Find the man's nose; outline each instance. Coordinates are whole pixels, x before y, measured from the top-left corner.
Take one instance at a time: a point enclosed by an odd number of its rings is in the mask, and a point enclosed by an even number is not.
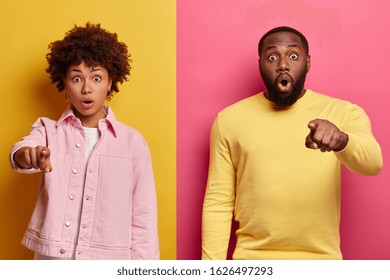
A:
[[[280,72],[288,72],[289,70],[289,65],[286,59],[284,58],[280,58],[277,68],[277,71]]]

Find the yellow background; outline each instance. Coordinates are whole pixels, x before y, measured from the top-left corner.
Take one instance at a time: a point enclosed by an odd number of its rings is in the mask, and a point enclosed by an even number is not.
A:
[[[45,72],[47,47],[50,42],[62,39],[66,31],[70,30],[75,24],[83,25],[88,21],[101,24],[103,28],[118,34],[119,40],[127,44],[133,60],[130,79],[119,87],[120,91],[109,103],[120,121],[139,130],[148,141],[151,151],[155,175],[158,199],[160,251],[162,259],[176,259],[176,132],[175,128],[176,110],[175,96],[176,88],[176,52],[175,17],[176,11],[175,0],[137,0],[51,1],[47,0],[33,1],[10,1],[2,0],[0,4],[0,30],[1,34],[0,55],[0,83],[2,106],[0,113],[0,127],[1,135],[0,156],[0,259],[32,259],[33,253],[23,247],[20,242],[35,204],[39,179],[39,174],[29,175],[19,174],[9,169],[8,154],[12,144],[28,133],[30,127],[38,117],[45,116],[56,120],[61,115],[66,105],[63,93],[59,93]]]

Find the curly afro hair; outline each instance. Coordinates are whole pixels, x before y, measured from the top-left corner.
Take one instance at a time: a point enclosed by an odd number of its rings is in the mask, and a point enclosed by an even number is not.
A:
[[[55,41],[49,44],[50,51],[46,56],[49,65],[45,71],[50,74],[51,82],[55,84],[60,93],[65,88],[64,81],[68,68],[73,65],[78,65],[83,61],[90,66],[95,66],[99,65],[103,66],[108,70],[109,76],[112,80],[111,91],[119,92],[118,86],[118,82],[122,84],[130,74],[130,56],[128,52],[126,44],[118,41],[116,33],[111,33],[100,27],[100,24],[92,24],[88,22],[85,27],[74,26],[74,28],[67,32],[63,40]],[[111,99],[111,93],[107,98]]]

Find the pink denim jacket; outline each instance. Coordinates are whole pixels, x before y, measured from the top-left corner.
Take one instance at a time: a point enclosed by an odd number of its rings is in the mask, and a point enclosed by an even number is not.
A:
[[[29,134],[13,146],[10,155],[11,167],[20,173],[34,173],[40,170],[18,168],[13,160],[13,154],[22,146],[48,146],[51,151],[52,172],[42,174],[36,206],[22,241],[23,245],[39,254],[55,257],[71,258],[74,253],[76,259],[159,259],[159,249],[157,227],[157,208],[155,186],[150,155],[146,141],[138,131],[117,121],[109,106],[104,106],[107,117],[99,121],[100,138],[92,152],[85,172],[82,167],[86,150],[86,139],[80,120],[76,118],[71,109],[66,110],[57,122],[46,118],[39,118],[33,125]],[[77,230],[78,206],[81,199],[83,204],[76,250],[73,253],[75,231]],[[82,179],[86,175],[85,187],[83,192]]]

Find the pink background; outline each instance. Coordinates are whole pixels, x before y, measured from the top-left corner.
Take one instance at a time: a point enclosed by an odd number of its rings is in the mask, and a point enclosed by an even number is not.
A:
[[[390,49],[390,22],[387,17],[390,6],[386,1],[349,0],[271,1],[239,0],[201,0],[193,1],[177,0],[177,147],[178,151],[177,188],[177,259],[199,259],[201,254],[201,215],[203,198],[207,177],[209,149],[209,133],[212,122],[218,111],[229,105],[265,89],[258,72],[257,57],[257,44],[262,34],[275,26],[288,25],[296,28],[305,34],[309,42],[312,66],[307,78],[306,87],[333,96],[348,100],[364,108],[372,121],[373,131],[382,148],[384,163],[383,171],[377,177],[365,177],[343,170],[341,244],[345,259],[390,259],[390,175],[386,160],[389,156],[390,89],[389,85]]]

